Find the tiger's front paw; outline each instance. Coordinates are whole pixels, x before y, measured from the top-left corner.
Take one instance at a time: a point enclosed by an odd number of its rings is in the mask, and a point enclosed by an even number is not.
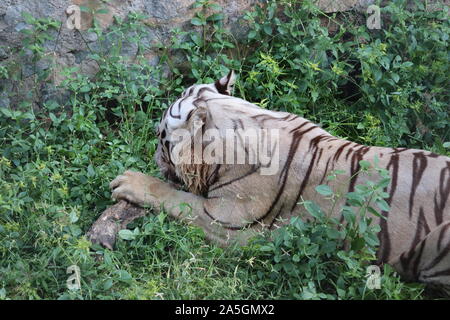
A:
[[[124,174],[117,177],[110,183],[110,188],[113,190],[112,194],[112,198],[116,200],[122,199],[140,206],[149,205],[158,205],[157,200],[150,190],[154,189],[154,185],[161,182],[157,179],[139,172],[125,171]]]

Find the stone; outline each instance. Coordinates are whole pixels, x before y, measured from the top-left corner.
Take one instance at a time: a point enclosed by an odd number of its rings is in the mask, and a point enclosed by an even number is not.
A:
[[[44,47],[54,69],[50,78],[55,86],[60,84],[63,79],[60,71],[65,67],[78,67],[83,74],[94,75],[98,69],[97,63],[89,58],[90,51],[96,51],[103,47],[107,51],[110,46],[106,43],[99,43],[97,35],[88,31],[95,19],[103,29],[107,29],[113,23],[115,18],[124,19],[131,12],[141,13],[149,18],[145,22],[148,35],[145,41],[151,47],[143,53],[153,65],[159,61],[157,50],[152,50],[151,46],[155,43],[163,43],[170,37],[170,31],[176,28],[187,29],[192,27],[190,21],[198,10],[193,8],[194,0],[111,0],[107,1],[99,0],[0,0],[0,61],[7,61],[14,58],[11,54],[21,48],[23,35],[21,31],[29,27],[22,16],[22,12],[26,12],[37,18],[51,18],[62,22],[60,29],[51,31],[56,40],[44,42]],[[246,28],[240,23],[243,13],[261,2],[258,0],[215,0],[223,9],[225,27],[232,31],[237,39],[246,35]],[[318,0],[318,5],[326,12],[333,12],[341,10],[348,10],[357,5],[358,0]],[[71,29],[67,26],[68,15],[66,10],[70,5],[75,5],[82,9],[80,13],[81,30]],[[138,49],[136,45],[131,42],[123,43],[121,54],[131,59],[135,57]],[[32,78],[34,68],[30,59],[26,59],[21,67],[25,76]],[[49,68],[49,61],[39,63],[38,70]],[[2,105],[11,104],[4,99]],[[46,97],[53,96],[53,94],[39,95]],[[360,0],[368,2],[371,0]],[[38,101],[38,105],[43,103]]]
[[[10,106],[10,100],[5,91],[0,94],[0,108],[9,108]]]

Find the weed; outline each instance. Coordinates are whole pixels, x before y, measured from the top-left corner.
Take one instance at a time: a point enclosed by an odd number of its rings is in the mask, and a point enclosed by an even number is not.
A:
[[[207,244],[201,230],[169,220],[162,211],[139,219],[122,232],[115,251],[89,245],[84,235],[99,213],[112,204],[108,183],[127,168],[158,176],[158,171],[152,159],[157,142],[155,127],[165,109],[189,84],[211,82],[233,68],[240,76],[235,94],[266,108],[296,113],[320,124],[333,134],[361,143],[422,148],[449,155],[448,73],[449,69],[447,50],[449,30],[448,11],[427,11],[419,1],[415,11],[407,9],[404,1],[393,1],[381,10],[391,21],[378,31],[340,21],[339,15],[325,15],[308,1],[270,1],[245,15],[243,28],[248,28],[246,39],[236,40],[223,25],[223,10],[212,1],[198,0],[195,5],[200,10],[191,21],[193,31],[174,30],[168,43],[153,44],[161,53],[158,63],[149,63],[144,54],[148,48],[144,18],[134,12],[105,31],[95,24],[89,32],[94,32],[99,39],[88,55],[99,67],[93,79],[83,75],[75,68],[65,69],[60,87],[69,93],[67,101],[46,100],[39,108],[33,106],[40,85],[49,83],[54,66],[48,49],[56,42],[59,24],[55,21],[25,16],[29,25],[17,60],[0,62],[0,76],[27,92],[13,108],[0,107],[0,299],[252,299],[283,298],[306,299],[421,299],[421,287],[402,283],[388,266],[382,272],[382,290],[372,291],[365,288],[366,268],[373,260],[377,245],[377,227],[370,224],[370,216],[378,212],[368,204],[375,202],[379,209],[386,210],[381,184],[359,186],[354,193],[345,195],[361,212],[343,208],[347,225],[343,227],[322,209],[307,201],[301,202],[315,219],[308,223],[296,218],[273,234],[272,242],[260,237],[247,247],[223,249]],[[78,265],[81,272],[81,290],[71,291],[66,288],[67,267]],[[318,186],[318,192],[336,202],[339,195],[325,186]],[[0,97],[15,98],[14,92],[2,80]],[[332,34],[323,24],[325,18],[341,26]],[[351,243],[351,250],[342,250],[345,243]],[[132,47],[134,56],[125,59]],[[31,91],[27,79],[33,77]]]

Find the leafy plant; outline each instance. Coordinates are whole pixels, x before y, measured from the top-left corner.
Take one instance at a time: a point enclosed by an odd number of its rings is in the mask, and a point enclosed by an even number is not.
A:
[[[335,192],[327,185],[318,185],[315,190],[331,202],[331,210],[325,211],[312,201],[304,201],[300,203],[306,210],[307,216],[292,218],[287,227],[279,228],[268,237],[257,238],[253,244],[257,259],[254,266],[262,290],[269,292],[276,292],[279,297],[290,299],[383,299],[416,298],[420,296],[423,288],[417,285],[405,285],[388,265],[383,266],[383,272],[380,276],[380,289],[367,288],[367,268],[376,263],[376,254],[379,244],[377,234],[380,230],[380,225],[372,222],[385,218],[378,212],[390,210],[384,198],[388,197],[384,190],[390,180],[388,173],[385,169],[379,168],[376,163],[373,169],[368,161],[360,161],[361,171],[360,175],[378,174],[381,179],[377,183],[369,179],[365,184],[355,185],[355,191],[345,194]],[[346,205],[338,212],[334,213],[336,204],[344,197]],[[327,179],[334,180],[342,171],[335,171]]]
[[[95,77],[84,76],[75,68],[65,68],[60,89],[68,91],[67,99],[47,99],[39,106],[35,105],[42,85],[49,85],[54,67],[51,50],[58,39],[59,22],[25,15],[28,26],[22,30],[25,38],[16,58],[0,62],[0,99],[11,99],[11,107],[0,106],[0,299],[200,299],[266,299],[270,298],[339,299],[390,299],[421,298],[421,287],[402,283],[388,266],[383,267],[380,291],[365,289],[367,265],[372,264],[377,246],[377,227],[370,223],[379,210],[387,210],[382,189],[388,179],[355,187],[355,192],[346,195],[332,190],[325,184],[316,190],[330,200],[330,207],[345,196],[348,201],[342,212],[344,224],[332,217],[335,209],[321,208],[306,200],[301,203],[309,213],[309,222],[297,218],[273,234],[273,239],[260,238],[248,247],[223,249],[205,243],[201,230],[169,220],[159,211],[138,220],[120,233],[117,250],[111,251],[91,245],[83,236],[99,213],[111,204],[108,183],[119,173],[130,168],[157,175],[158,171],[152,159],[157,142],[154,129],[163,112],[188,85],[214,81],[232,68],[240,75],[235,94],[268,109],[290,111],[321,124],[331,133],[357,142],[390,146],[418,147],[449,155],[448,70],[448,10],[430,11],[417,1],[415,10],[408,9],[405,1],[392,1],[382,9],[383,29],[375,31],[343,14],[325,15],[309,1],[268,1],[246,14],[239,28],[245,35],[237,40],[224,25],[224,10],[213,1],[199,0],[194,5],[198,11],[191,21],[192,31],[174,30],[168,43],[148,44],[146,21],[141,14],[132,13],[125,19],[119,19],[107,30],[102,30],[96,22],[90,30],[99,39],[89,50],[88,58],[99,67]],[[71,291],[66,288],[67,268],[72,265],[80,266],[81,290]],[[150,48],[161,53],[151,62],[145,54]],[[338,25],[334,33],[327,29],[329,22]],[[368,170],[367,162],[360,166]]]

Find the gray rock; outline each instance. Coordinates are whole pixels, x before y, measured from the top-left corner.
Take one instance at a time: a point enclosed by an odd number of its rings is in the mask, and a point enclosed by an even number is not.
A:
[[[4,48],[0,47],[0,61],[8,58],[9,56],[9,55]]]
[[[6,93],[1,93],[0,96],[0,108],[9,108],[10,106],[10,100],[8,96],[7,97]]]
[[[185,29],[191,28],[190,21],[198,10],[193,8],[194,0],[111,0],[106,2],[101,0],[0,0],[0,60],[11,59],[10,52],[22,48],[22,40],[24,36],[20,31],[29,27],[22,16],[22,12],[27,12],[36,18],[51,18],[62,22],[61,29],[50,31],[56,40],[44,42],[47,59],[34,66],[28,56],[22,62],[22,75],[31,79],[26,80],[32,83],[35,70],[45,70],[52,64],[55,68],[51,78],[54,85],[58,85],[63,79],[59,72],[65,67],[78,66],[83,74],[94,75],[98,69],[98,63],[89,59],[90,51],[110,52],[113,41],[109,40],[100,43],[96,34],[87,31],[92,24],[94,15],[102,28],[106,29],[114,22],[114,18],[125,19],[130,12],[137,12],[148,16],[146,23],[148,34],[144,37],[144,42],[148,47],[144,54],[151,64],[158,64],[159,58],[156,50],[152,51],[151,46],[156,42],[164,42],[169,39],[170,31],[177,27]],[[256,5],[261,0],[214,0],[223,8],[225,26],[232,31],[237,38],[245,37],[247,31],[240,22],[242,14]],[[72,30],[67,27],[67,18],[66,9],[71,5],[86,6],[96,14],[81,12],[81,30]],[[318,4],[325,12],[333,12],[337,10],[347,10],[353,8],[359,0],[318,0]],[[136,44],[131,41],[123,42],[120,54],[126,57],[134,57],[138,49]],[[56,91],[45,89],[40,96],[45,100],[55,99]],[[2,105],[15,104],[2,95]],[[97,13],[106,5],[107,12]],[[360,0],[364,2],[371,3],[371,0]]]

